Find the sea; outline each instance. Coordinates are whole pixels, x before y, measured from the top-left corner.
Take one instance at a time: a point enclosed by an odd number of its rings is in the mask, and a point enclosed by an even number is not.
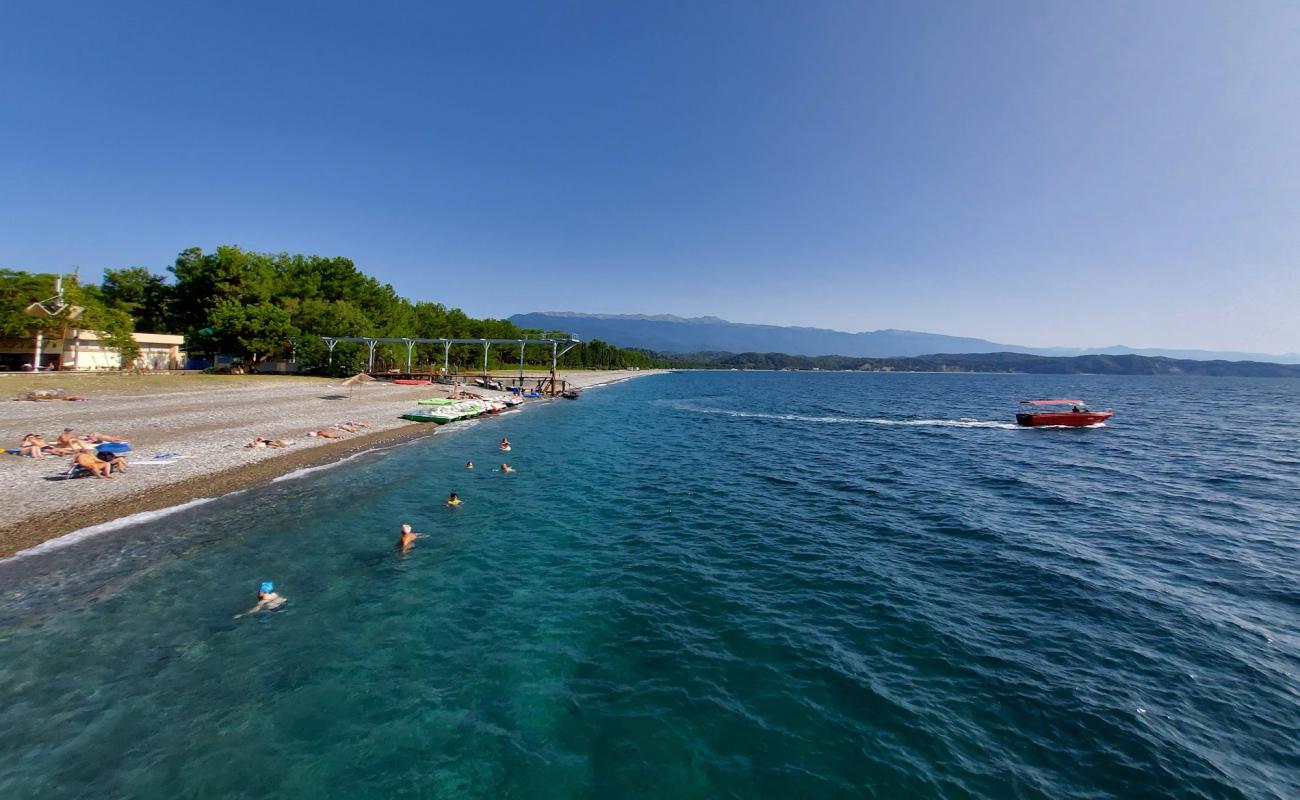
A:
[[[681,372],[644,377],[469,424],[221,498],[82,532],[0,563],[0,798],[1300,798],[1300,380],[1231,378],[848,373]],[[1077,397],[1116,413],[1104,428],[1022,429],[1013,424],[1018,399]],[[244,617],[262,580],[287,599],[281,608]],[[403,521],[423,535],[405,556],[393,546]]]

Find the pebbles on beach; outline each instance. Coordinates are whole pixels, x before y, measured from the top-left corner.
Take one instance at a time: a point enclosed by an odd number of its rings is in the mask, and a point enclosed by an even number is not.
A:
[[[360,445],[371,446],[386,439],[430,431],[429,425],[399,419],[418,399],[448,394],[450,386],[401,386],[381,381],[349,388],[336,381],[296,378],[250,380],[247,384],[206,385],[202,376],[176,376],[176,387],[149,395],[95,390],[86,403],[0,402],[0,441],[13,448],[26,432],[42,432],[51,442],[65,426],[81,434],[94,432],[122,437],[132,444],[128,462],[150,461],[156,453],[169,452],[182,456],[171,463],[137,466],[110,479],[47,480],[66,472],[70,457],[48,455],[42,459],[8,456],[0,459],[0,495],[5,496],[8,519],[0,528],[0,557],[86,525],[238,488],[316,461],[327,461]],[[645,373],[605,372],[572,372],[563,374],[571,386],[586,387]],[[287,441],[286,449],[245,447],[258,435]],[[337,432],[329,426],[350,421],[369,423],[362,433]],[[338,440],[306,436],[320,428],[340,435]],[[503,395],[473,386],[463,387],[486,398]]]

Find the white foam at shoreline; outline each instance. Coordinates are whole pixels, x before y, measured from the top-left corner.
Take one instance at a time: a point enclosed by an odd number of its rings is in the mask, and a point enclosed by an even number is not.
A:
[[[79,529],[18,552],[0,561],[8,561],[41,554],[64,548],[87,538],[123,528],[156,520],[219,499],[216,497],[204,497],[193,499],[184,503],[162,509],[140,512],[98,524]],[[223,496],[241,493],[246,490],[239,490]]]

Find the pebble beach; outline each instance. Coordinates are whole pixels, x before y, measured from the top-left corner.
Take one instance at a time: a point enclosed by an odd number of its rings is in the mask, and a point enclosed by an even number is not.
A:
[[[129,470],[110,479],[59,480],[71,458],[49,455],[41,459],[13,456],[0,457],[0,492],[6,499],[6,521],[0,525],[0,557],[7,557],[70,532],[133,514],[171,507],[197,498],[219,496],[303,468],[333,462],[349,455],[432,433],[437,426],[398,419],[420,399],[449,396],[450,385],[406,386],[378,381],[348,387],[337,380],[290,377],[254,376],[216,380],[204,375],[153,376],[146,383],[127,376],[97,376],[90,390],[76,390],[86,401],[13,401],[18,389],[40,380],[42,386],[59,387],[61,375],[0,378],[0,419],[0,441],[14,448],[25,434],[36,431],[51,443],[66,426],[81,434],[99,433],[130,441]],[[562,374],[570,387],[587,388],[654,372],[576,371]],[[286,441],[284,449],[246,447],[257,436]],[[181,457],[162,464],[149,463],[156,454],[171,452]],[[474,386],[463,387],[486,399],[504,395]],[[332,426],[352,422],[366,424],[355,434]],[[306,435],[323,429],[342,437],[336,440]],[[547,400],[531,400],[519,408]]]

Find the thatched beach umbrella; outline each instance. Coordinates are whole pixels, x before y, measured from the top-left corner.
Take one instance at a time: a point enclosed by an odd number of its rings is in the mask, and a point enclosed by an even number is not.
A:
[[[349,398],[352,398],[352,387],[361,384],[374,381],[375,379],[366,373],[362,372],[343,381],[341,384],[349,386]]]

